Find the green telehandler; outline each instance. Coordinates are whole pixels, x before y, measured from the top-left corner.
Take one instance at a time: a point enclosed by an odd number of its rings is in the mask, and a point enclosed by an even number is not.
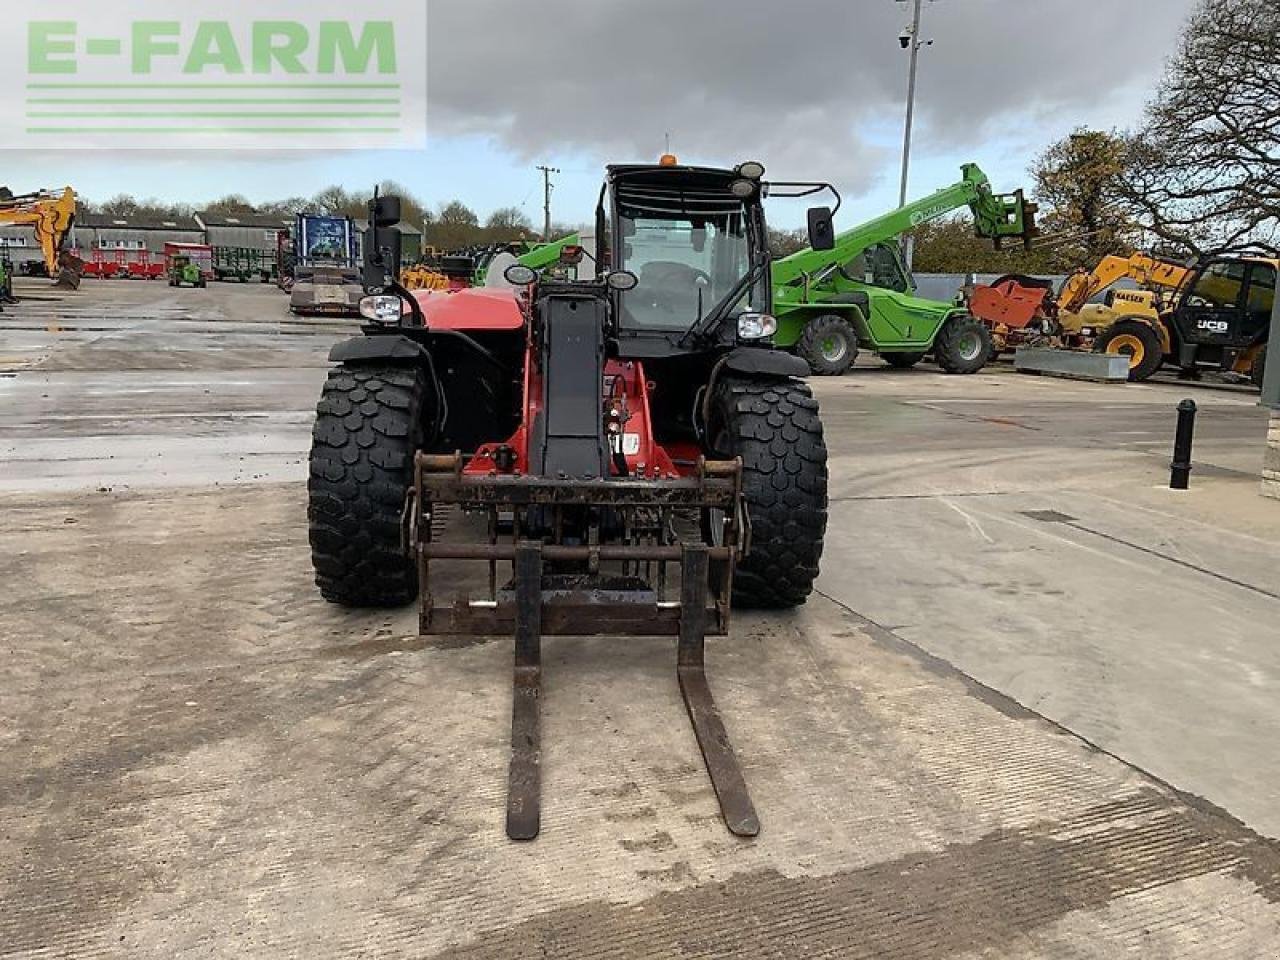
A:
[[[906,369],[932,353],[944,372],[975,373],[985,365],[993,352],[989,330],[960,306],[915,297],[915,284],[900,255],[899,236],[923,224],[966,206],[973,212],[976,235],[993,240],[998,249],[1004,239],[1020,239],[1029,247],[1036,234],[1036,206],[1026,201],[1021,190],[1007,195],[994,194],[987,177],[976,164],[964,164],[960,182],[838,235],[834,250],[822,251],[807,248],[773,263],[777,331],[775,343],[802,356],[816,375],[837,376],[851,369],[860,348],[873,350],[892,366]]]

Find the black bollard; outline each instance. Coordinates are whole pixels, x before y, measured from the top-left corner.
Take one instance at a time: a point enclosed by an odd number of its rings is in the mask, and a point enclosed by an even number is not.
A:
[[[1195,424],[1197,412],[1197,406],[1194,400],[1186,399],[1178,405],[1178,418],[1170,485],[1173,490],[1188,490],[1192,470],[1192,460]]]

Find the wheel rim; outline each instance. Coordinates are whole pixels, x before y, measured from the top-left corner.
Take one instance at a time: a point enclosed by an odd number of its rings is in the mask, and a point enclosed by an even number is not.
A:
[[[1130,369],[1135,369],[1141,365],[1145,357],[1145,347],[1140,338],[1131,334],[1119,334],[1108,343],[1107,354],[1129,356]]]
[[[959,354],[964,361],[971,361],[977,358],[982,353],[982,341],[976,332],[966,332],[960,337],[957,347]]]
[[[819,351],[823,359],[829,363],[838,363],[844,360],[849,351],[847,340],[840,334],[830,334],[819,343]]]

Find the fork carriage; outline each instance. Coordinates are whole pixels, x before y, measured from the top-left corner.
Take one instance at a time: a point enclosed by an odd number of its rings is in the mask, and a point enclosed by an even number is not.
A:
[[[414,485],[406,506],[406,541],[417,565],[420,587],[420,627],[422,634],[515,636],[515,665],[507,833],[516,841],[536,838],[540,825],[541,749],[541,636],[677,635],[677,675],[682,695],[728,828],[739,836],[756,836],[760,825],[703,669],[705,635],[726,635],[729,629],[734,565],[746,543],[741,461],[701,461],[692,476],[663,480],[603,479],[577,481],[513,475],[467,473],[463,456],[416,456]],[[483,562],[487,570],[487,588],[482,599],[465,596],[440,604],[432,594],[431,565],[434,560]],[[449,543],[433,537],[433,514],[438,507],[455,507],[484,520],[488,533],[485,542]],[[510,579],[499,577],[499,568],[509,566]]]

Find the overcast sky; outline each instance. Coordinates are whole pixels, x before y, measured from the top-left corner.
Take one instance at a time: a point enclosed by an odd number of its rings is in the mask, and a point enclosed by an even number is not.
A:
[[[513,204],[541,222],[541,182],[533,166],[547,162],[563,169],[555,199],[557,220],[585,220],[592,209],[604,162],[657,159],[668,132],[682,161],[725,164],[761,158],[775,178],[833,180],[846,192],[851,216],[875,214],[896,203],[908,57],[897,41],[910,17],[909,4],[890,0],[611,0],[430,0],[428,150],[317,155],[241,153],[10,154],[4,176],[15,191],[69,183],[94,200],[122,192],[197,203],[234,190],[257,200],[314,192],[335,181],[361,189],[386,176],[401,181],[430,204],[459,197],[482,213]],[[1037,151],[1078,125],[1121,128],[1138,120],[1193,0],[925,0],[923,38],[936,41],[922,50],[911,195],[921,195],[956,179],[961,162],[977,160],[1002,190],[1024,185],[1026,167]],[[801,211],[777,210],[775,221],[799,222]]]

